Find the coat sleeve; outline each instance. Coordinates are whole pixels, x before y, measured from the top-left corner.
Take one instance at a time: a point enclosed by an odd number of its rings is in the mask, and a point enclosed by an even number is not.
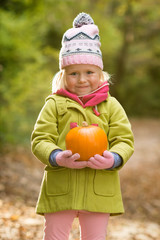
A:
[[[37,120],[32,133],[31,140],[31,146],[33,154],[43,163],[46,165],[51,166],[49,162],[49,157],[52,151],[60,148],[56,145],[59,136],[57,126],[57,117],[55,102],[53,99],[49,99],[45,104],[40,113]]]
[[[109,151],[117,153],[122,157],[123,161],[121,166],[115,169],[119,169],[122,168],[125,163],[126,163],[133,153],[134,151],[134,139],[133,134],[131,129],[131,125],[125,112],[123,108],[119,102],[114,98],[110,97],[108,101],[109,101],[108,107],[109,117],[109,130],[108,137],[109,147]]]

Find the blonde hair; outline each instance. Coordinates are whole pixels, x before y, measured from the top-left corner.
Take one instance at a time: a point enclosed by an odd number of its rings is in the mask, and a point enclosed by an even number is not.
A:
[[[63,69],[61,70],[55,74],[54,78],[53,76],[52,85],[52,93],[56,93],[57,91],[58,90],[62,88],[65,89],[65,69]],[[102,83],[106,81],[109,83],[110,83],[110,76],[107,72],[103,71],[102,72],[101,77],[101,81],[100,79],[101,83]]]

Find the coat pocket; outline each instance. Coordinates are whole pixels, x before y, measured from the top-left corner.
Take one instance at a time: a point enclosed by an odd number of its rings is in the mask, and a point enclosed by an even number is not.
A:
[[[115,194],[116,189],[115,185],[116,183],[117,173],[115,171],[103,170],[96,170],[95,173],[93,186],[94,190],[94,194],[108,197],[106,196],[114,196]]]
[[[47,171],[45,177],[46,183],[46,187],[47,195],[57,196],[60,195],[64,195],[68,193],[69,192],[70,184],[70,170],[66,168],[55,168],[57,169]]]

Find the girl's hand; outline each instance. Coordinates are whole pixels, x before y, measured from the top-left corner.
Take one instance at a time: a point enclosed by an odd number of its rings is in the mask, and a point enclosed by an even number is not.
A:
[[[94,155],[94,157],[92,157],[88,160],[87,165],[89,167],[95,169],[106,169],[111,168],[114,164],[114,157],[111,152],[110,152],[106,150],[106,151],[103,152],[103,156],[101,156],[98,154]]]
[[[75,161],[78,160],[80,157],[81,156],[77,153],[76,153],[72,155],[72,152],[69,150],[64,150],[66,151],[62,151],[58,153],[56,157],[56,161],[59,166],[61,166],[74,169],[79,169],[87,167],[87,162],[85,161]]]

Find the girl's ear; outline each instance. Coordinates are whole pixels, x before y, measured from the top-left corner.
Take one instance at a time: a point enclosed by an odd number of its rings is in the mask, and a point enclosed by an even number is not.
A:
[[[66,72],[64,68],[63,71],[61,78],[61,83],[62,81],[61,85],[61,88],[64,88],[65,90],[66,80]]]
[[[100,87],[102,85],[105,80],[104,77],[103,71],[100,71]]]

